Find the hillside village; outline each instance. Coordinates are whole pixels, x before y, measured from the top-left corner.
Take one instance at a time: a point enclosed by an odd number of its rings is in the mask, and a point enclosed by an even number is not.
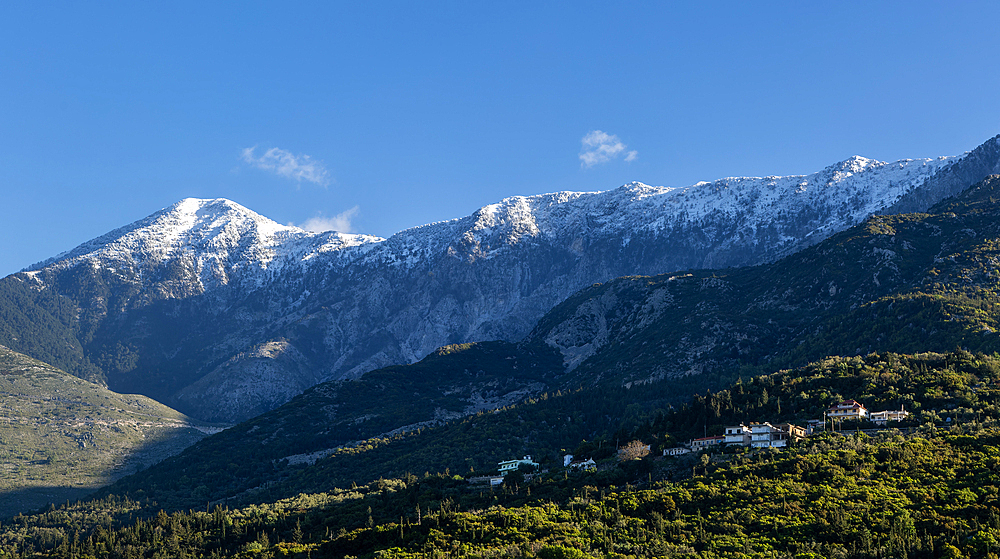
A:
[[[662,457],[674,457],[694,453],[716,447],[743,447],[751,449],[782,449],[811,435],[829,431],[836,432],[844,429],[844,422],[854,422],[852,432],[858,431],[864,422],[872,424],[874,429],[865,428],[865,433],[883,430],[888,424],[905,420],[911,414],[903,409],[895,410],[871,411],[858,401],[849,399],[830,406],[820,419],[807,420],[805,426],[786,423],[761,422],[726,426],[722,435],[707,436],[693,439],[684,444],[662,449]],[[498,474],[468,478],[471,484],[489,483],[492,487],[503,484],[506,475],[525,470],[524,480],[528,481],[541,466],[529,454],[520,459],[503,460],[497,463]],[[650,454],[652,446],[633,440],[616,450],[616,459],[620,461],[642,458]],[[597,468],[597,463],[591,458],[581,459],[567,453],[563,458],[562,468],[570,470],[589,470]],[[549,470],[539,470],[545,474]]]
[[[861,422],[866,421],[878,427],[885,427],[888,423],[904,421],[910,413],[902,409],[871,412],[862,404],[850,398],[832,406],[824,414],[822,419],[808,420],[805,427],[787,423],[774,423],[766,422],[725,426],[723,435],[701,437],[693,439],[684,444],[669,448],[665,448],[662,452],[663,456],[678,456],[721,445],[729,445],[753,448],[783,448],[812,434],[828,430],[833,431],[843,428],[843,421]]]

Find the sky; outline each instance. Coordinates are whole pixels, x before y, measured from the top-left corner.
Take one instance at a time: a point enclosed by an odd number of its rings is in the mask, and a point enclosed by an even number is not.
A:
[[[632,181],[681,187],[722,177],[808,174],[854,155],[886,160],[962,154],[1000,133],[1000,3],[994,2],[186,2],[10,2],[0,4],[0,275],[10,274],[186,198],[228,198],[283,224],[387,236],[406,228],[464,216],[506,197],[566,190],[604,191]]]

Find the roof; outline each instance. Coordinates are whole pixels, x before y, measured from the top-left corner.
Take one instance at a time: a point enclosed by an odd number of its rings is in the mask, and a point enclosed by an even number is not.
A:
[[[830,409],[840,409],[849,408],[851,409],[860,408],[864,409],[865,407],[860,403],[854,400],[846,400],[830,407]]]

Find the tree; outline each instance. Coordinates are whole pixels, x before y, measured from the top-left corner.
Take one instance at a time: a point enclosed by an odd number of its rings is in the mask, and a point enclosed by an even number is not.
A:
[[[628,443],[619,449],[618,454],[619,461],[625,462],[623,461],[638,460],[650,454],[650,446],[638,440],[633,440]]]

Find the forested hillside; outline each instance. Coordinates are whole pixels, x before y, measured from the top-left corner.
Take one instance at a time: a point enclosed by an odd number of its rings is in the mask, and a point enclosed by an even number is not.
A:
[[[9,557],[423,557],[427,556],[620,557],[674,556],[727,557],[801,556],[806,557],[985,557],[1000,550],[1000,357],[958,352],[949,354],[871,355],[861,358],[835,358],[737,384],[676,410],[655,410],[624,435],[659,447],[694,430],[738,420],[807,417],[844,397],[861,398],[874,409],[903,402],[915,412],[909,433],[891,429],[875,435],[823,433],[784,451],[713,450],[696,456],[620,461],[599,450],[606,439],[578,443],[576,453],[597,455],[599,466],[594,472],[572,472],[552,463],[529,481],[514,473],[498,488],[468,483],[469,469],[400,475],[362,485],[330,483],[322,489],[243,507],[209,503],[195,510],[166,514],[151,502],[117,497],[63,506],[3,523],[0,540]],[[530,422],[567,396],[554,396],[500,412]],[[416,436],[433,445],[435,432],[451,434],[439,444],[463,445],[454,431],[431,429]],[[463,430],[486,429],[474,419],[468,419]]]
[[[130,491],[141,489],[162,502],[186,508],[199,500],[244,498],[266,488],[270,495],[290,478],[365,483],[380,476],[489,463],[510,454],[553,452],[579,438],[595,439],[632,426],[631,419],[663,407],[682,405],[690,394],[833,355],[864,355],[870,352],[948,351],[962,347],[987,353],[1000,349],[995,309],[1000,302],[1000,256],[993,240],[1000,237],[1000,178],[993,177],[933,209],[933,213],[877,217],[802,252],[767,266],[620,279],[584,290],[549,312],[528,339],[518,344],[493,343],[446,347],[416,365],[392,367],[369,373],[357,381],[323,383],[280,408],[196,445],[180,457],[125,481]],[[559,392],[565,399],[553,404],[544,424],[508,425],[504,433],[473,438],[479,450],[463,455],[455,446],[431,452],[411,434],[444,421]],[[375,439],[380,452],[357,458],[355,449]],[[201,475],[213,480],[196,493],[188,491]],[[627,402],[625,413],[613,409],[608,394]],[[505,421],[490,415],[484,423]],[[444,426],[457,431],[462,421]],[[545,440],[536,451],[531,443]]]

